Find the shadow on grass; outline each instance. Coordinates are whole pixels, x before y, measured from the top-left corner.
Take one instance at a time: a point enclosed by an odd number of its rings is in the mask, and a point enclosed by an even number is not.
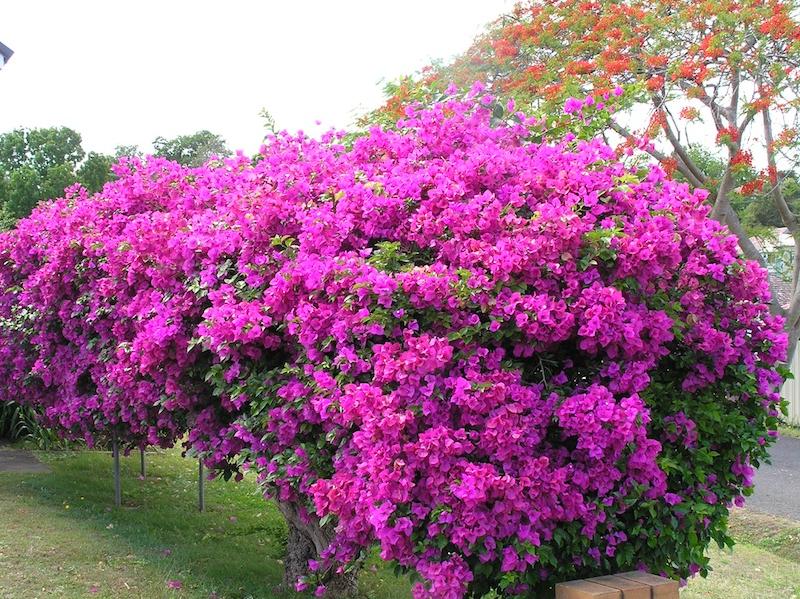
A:
[[[146,570],[162,580],[166,577],[191,582],[191,590],[186,586],[179,596],[247,598],[284,599],[307,596],[276,590],[282,578],[282,559],[286,541],[286,529],[282,517],[274,504],[264,501],[251,479],[237,483],[218,480],[206,482],[206,512],[200,513],[197,507],[197,461],[180,458],[178,451],[147,453],[147,478],[139,479],[139,453],[121,459],[123,506],[118,509],[113,507],[112,461],[109,453],[96,451],[42,453],[41,458],[53,468],[50,474],[0,474],[0,497],[22,497],[28,506],[47,508],[38,518],[65,518],[110,540],[135,556]],[[380,570],[362,575],[361,592],[366,597],[401,599],[411,596],[407,583]]]

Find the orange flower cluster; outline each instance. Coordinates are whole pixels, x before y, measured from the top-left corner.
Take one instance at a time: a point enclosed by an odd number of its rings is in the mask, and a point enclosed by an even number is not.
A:
[[[526,72],[532,79],[538,80],[542,78],[547,71],[547,66],[540,64],[539,64],[529,66],[526,70]]]
[[[748,151],[744,151],[740,150],[734,154],[734,155],[731,159],[730,164],[732,168],[742,168],[752,166],[752,159],[753,161],[752,153]]]
[[[542,88],[542,94],[546,100],[554,100],[559,97],[564,87],[562,83],[555,83]]]
[[[668,176],[672,177],[677,169],[678,164],[676,159],[671,157],[661,159],[660,163],[663,169]]]
[[[781,12],[774,15],[760,24],[759,31],[763,34],[771,36],[774,39],[783,39],[792,37],[797,35],[796,25],[791,18],[786,12]]]
[[[778,180],[778,176],[777,167],[770,165],[767,170],[769,181],[772,186],[777,185]]]
[[[719,129],[716,137],[716,144],[728,144],[737,142],[739,138],[739,133],[737,129],[732,127],[724,127]]]
[[[706,56],[712,58],[717,58],[724,55],[724,51],[720,45],[714,43],[718,40],[714,34],[711,34],[704,37],[699,46],[700,51]]]
[[[646,132],[647,137],[654,138],[658,135],[662,128],[666,128],[667,122],[667,118],[665,112],[660,109],[651,116]]]
[[[650,67],[659,68],[666,67],[668,63],[668,57],[661,55],[649,55],[645,57],[645,64]]]
[[[695,107],[690,106],[686,106],[681,109],[679,115],[681,118],[686,120],[691,121],[697,120],[700,116],[699,110]]]
[[[517,55],[518,49],[510,42],[506,39],[499,39],[492,42],[493,49],[498,58],[503,59],[513,57]]]
[[[700,61],[687,61],[679,64],[674,76],[675,79],[686,79],[694,82],[700,84],[708,77],[709,73],[708,67]]]
[[[591,61],[580,60],[578,61],[573,61],[567,64],[565,68],[566,73],[572,75],[593,73],[597,67],[595,63]]]
[[[744,195],[751,195],[757,193],[762,193],[767,185],[772,186],[777,185],[778,179],[777,169],[774,167],[769,167],[758,174],[758,176],[742,185],[741,192]]]
[[[747,196],[762,192],[765,182],[763,178],[759,177],[748,181],[742,185],[741,189],[741,193],[746,196]]]
[[[629,58],[620,58],[618,59],[613,59],[605,61],[603,64],[605,71],[610,75],[617,75],[625,72],[630,69],[631,62]]]
[[[783,130],[779,133],[775,142],[776,149],[786,147],[796,142],[798,137],[798,133],[797,129],[793,128],[788,128]]]
[[[760,97],[750,104],[754,111],[759,112],[770,107],[772,103],[772,99],[768,97]]]
[[[661,90],[664,86],[665,80],[663,76],[657,75],[659,76],[654,76],[647,80],[646,86],[649,91],[656,91]]]

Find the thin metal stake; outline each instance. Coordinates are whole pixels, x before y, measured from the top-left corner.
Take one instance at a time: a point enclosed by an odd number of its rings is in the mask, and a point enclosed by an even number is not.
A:
[[[204,468],[202,460],[199,460],[198,475],[199,488],[198,491],[198,505],[200,513],[205,511],[205,491]]]
[[[115,498],[115,505],[117,508],[121,507],[121,489],[120,466],[119,448],[116,433],[112,437],[112,444],[113,464],[114,476]]]
[[[140,473],[142,478],[145,478],[146,474],[145,463],[145,450],[142,448],[140,448]]]

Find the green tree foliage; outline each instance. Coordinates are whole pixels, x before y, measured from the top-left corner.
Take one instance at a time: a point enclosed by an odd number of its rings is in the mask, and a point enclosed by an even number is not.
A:
[[[7,211],[15,218],[23,217],[29,214],[35,204],[43,197],[42,188],[43,178],[33,167],[23,166],[6,173],[5,195],[3,204]]]
[[[213,156],[227,156],[231,154],[230,150],[226,147],[225,141],[222,137],[207,130],[201,130],[189,135],[184,135],[169,139],[158,137],[153,142],[154,154],[174,161],[186,166],[194,167],[202,165]]]
[[[87,156],[85,161],[79,168],[77,172],[78,179],[85,188],[91,192],[98,192],[110,178],[111,168],[115,161],[114,157],[100,153],[90,152]]]
[[[59,197],[67,187],[79,182],[92,191],[98,191],[112,176],[110,169],[113,158],[92,152],[87,157],[83,148],[80,134],[66,126],[40,129],[19,129],[0,135],[0,228],[9,228],[16,219],[28,215],[36,204],[43,199]]]
[[[757,224],[769,227],[783,227],[784,224],[771,199],[766,196],[761,196],[747,206],[743,217],[743,221],[746,225]],[[800,183],[795,173],[782,173],[783,185],[783,191],[786,201],[790,208],[795,213],[800,213]]]
[[[136,145],[117,146],[114,156],[93,152],[85,153],[80,134],[66,126],[53,128],[31,129],[22,128],[0,135],[0,230],[9,228],[17,219],[28,215],[37,203],[45,199],[60,197],[68,186],[79,183],[91,192],[100,191],[105,183],[113,178],[111,167],[117,158],[124,156],[142,157],[142,153]],[[199,166],[213,156],[226,156],[231,154],[222,137],[206,130],[202,130],[195,133],[170,139],[159,137],[153,142],[155,156],[162,156],[188,166]]]
[[[65,189],[78,182],[78,178],[72,165],[65,163],[49,166],[43,179],[42,190],[42,197],[45,199],[61,197]]]
[[[85,154],[81,144],[81,136],[73,130],[65,127],[39,129],[18,129],[0,136],[0,163],[6,169],[12,170],[26,166],[36,169],[40,174],[44,175],[49,167],[64,164],[70,164],[74,167],[83,159]]]
[[[137,145],[119,145],[115,147],[115,151],[114,155],[117,159],[121,157],[139,157],[143,156],[143,154]]]

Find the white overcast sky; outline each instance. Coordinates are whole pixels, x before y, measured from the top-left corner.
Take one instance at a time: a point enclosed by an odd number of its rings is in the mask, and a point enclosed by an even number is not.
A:
[[[0,133],[19,127],[69,126],[83,135],[84,149],[111,153],[116,146],[135,144],[148,151],[155,136],[173,137],[206,128],[223,136],[232,149],[256,152],[264,132],[259,110],[267,107],[281,128],[317,133],[323,128],[348,126],[356,115],[381,103],[380,80],[415,71],[435,58],[448,58],[464,49],[485,24],[512,6],[511,0],[334,0],[260,1],[140,0],[136,2],[5,0],[0,5],[0,41],[16,52],[0,74]]]

